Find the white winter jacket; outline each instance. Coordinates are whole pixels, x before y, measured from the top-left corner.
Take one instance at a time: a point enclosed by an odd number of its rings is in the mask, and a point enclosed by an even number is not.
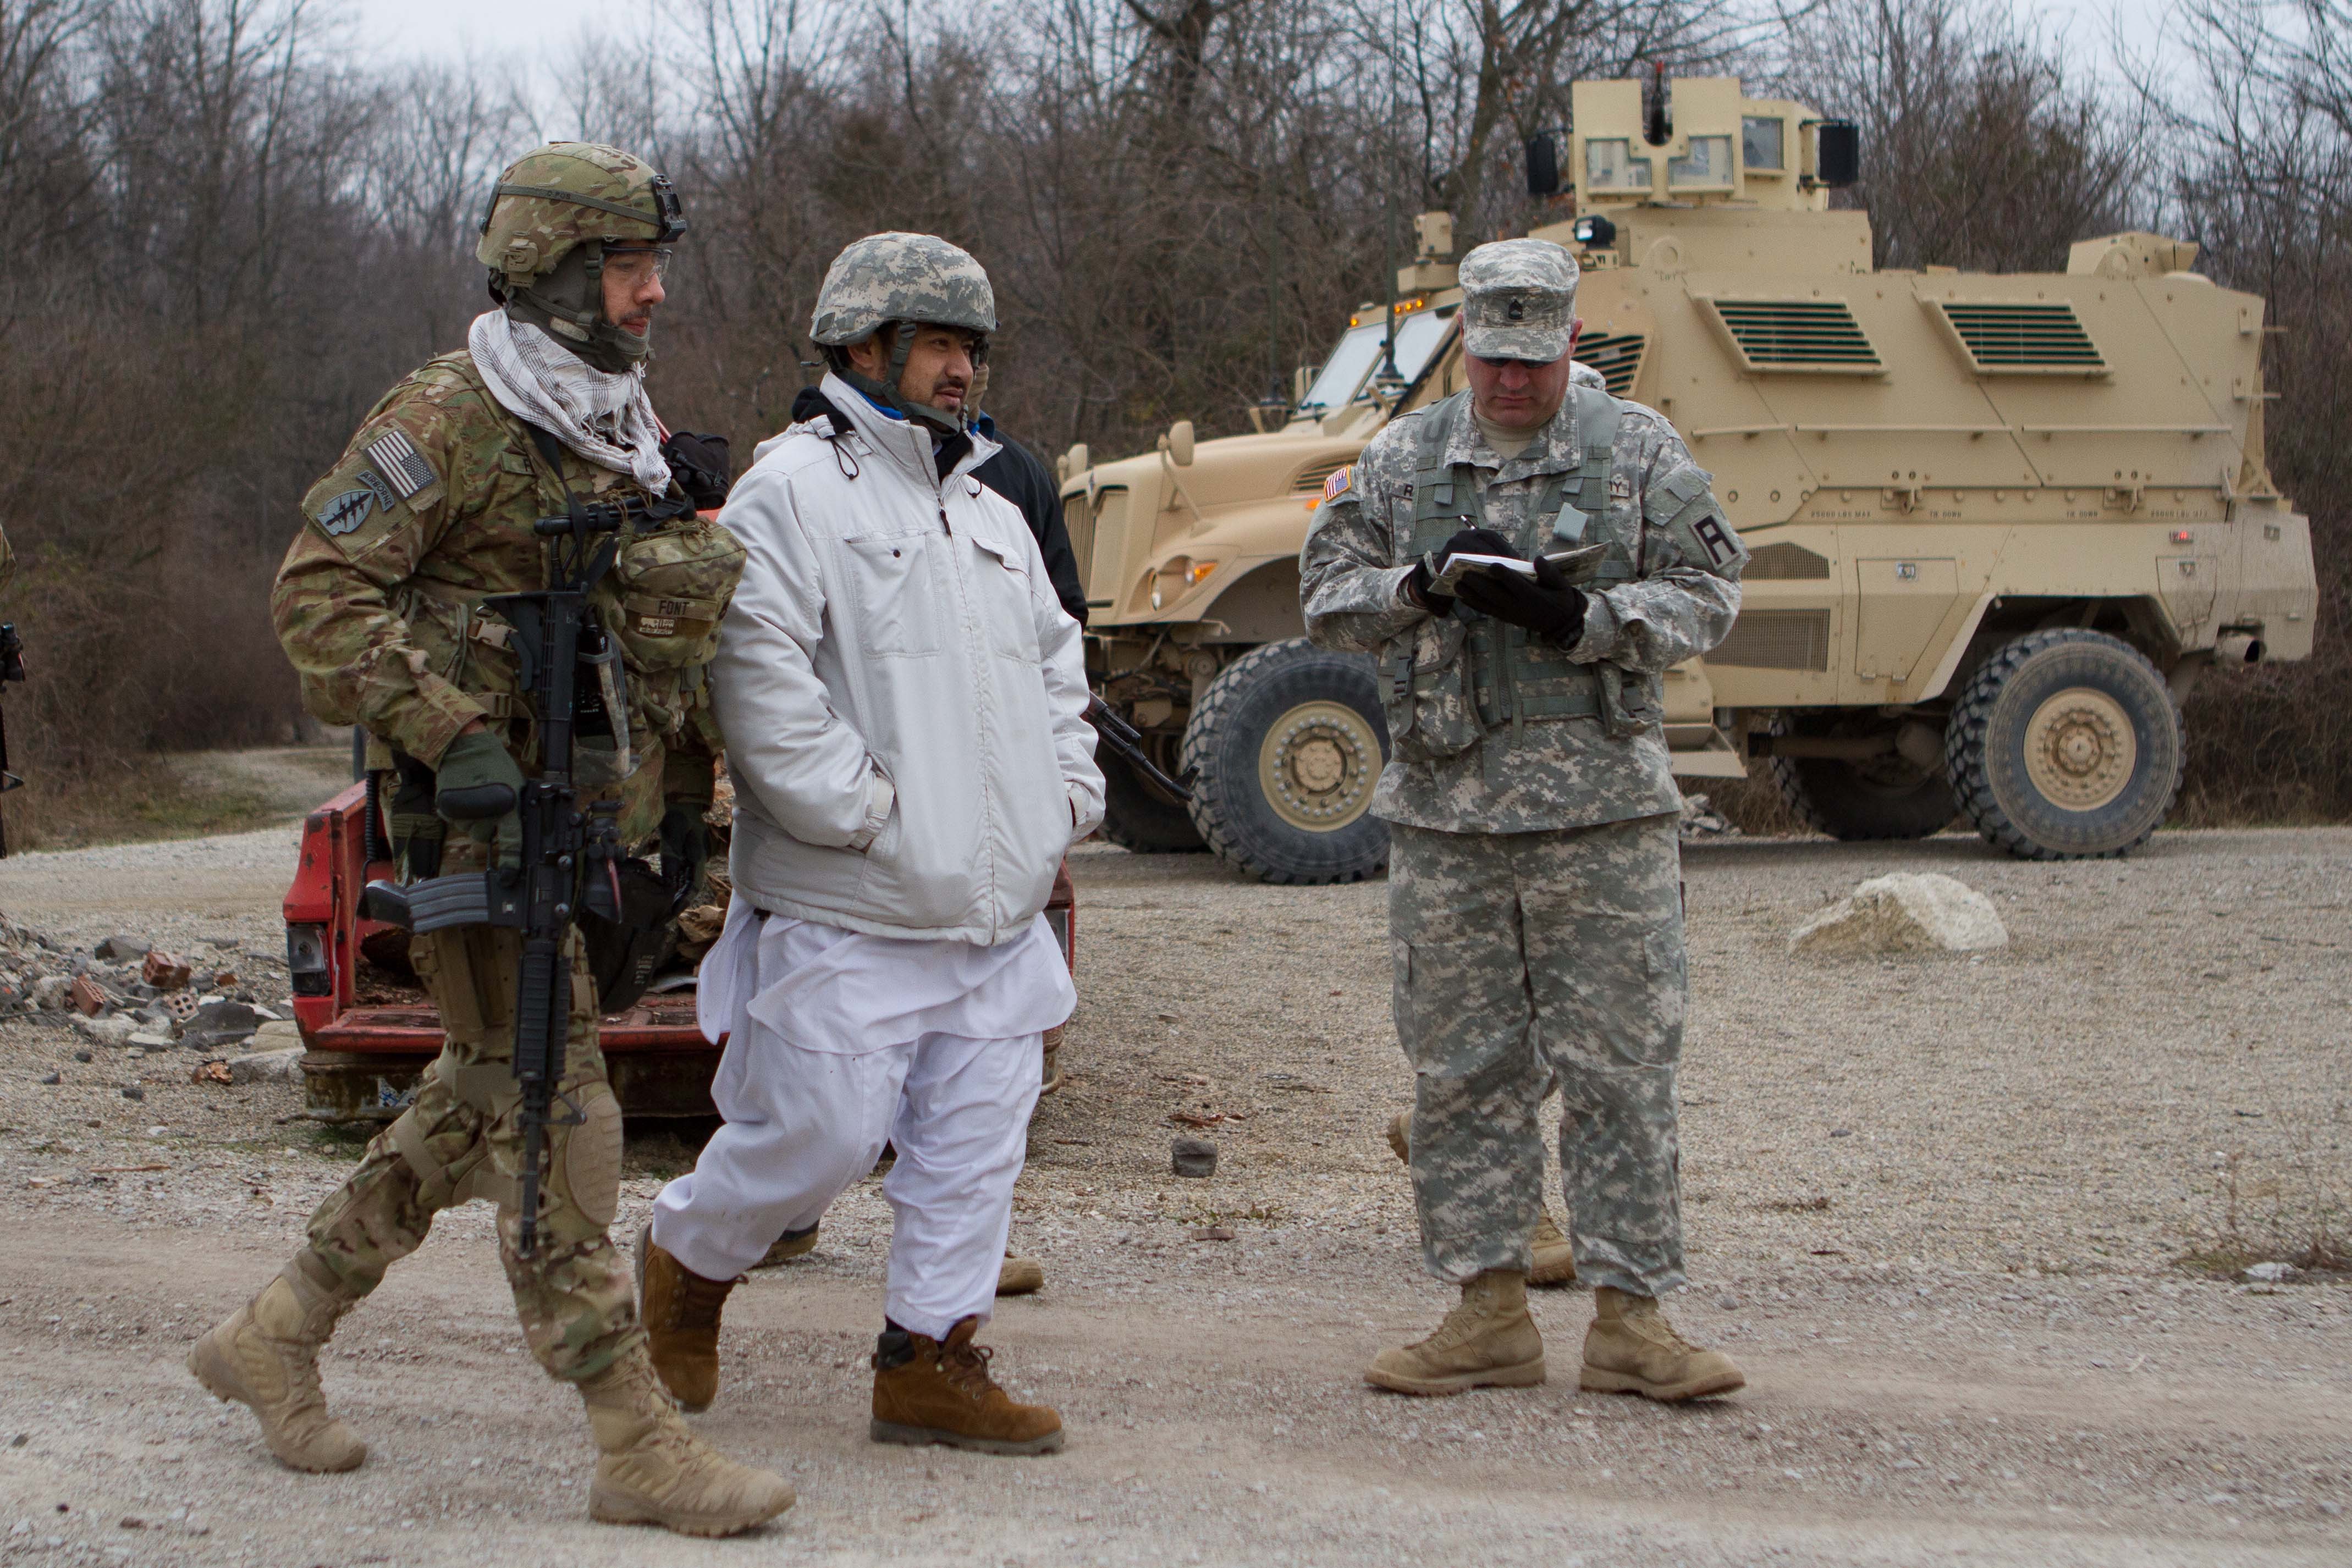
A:
[[[926,429],[887,415],[837,377],[827,376],[822,390],[855,428],[828,441],[824,419],[797,424],[761,445],[719,517],[750,554],[709,672],[737,800],[730,867],[736,894],[766,910],[873,935],[1001,944],[1021,936],[1044,906],[1064,852],[1101,821],[1104,784],[1093,755],[1079,626],[1061,610],[1023,514],[970,474],[999,448],[983,439],[940,481]]]

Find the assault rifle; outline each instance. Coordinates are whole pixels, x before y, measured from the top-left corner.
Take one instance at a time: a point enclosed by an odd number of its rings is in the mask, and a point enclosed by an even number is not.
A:
[[[1142,735],[1097,695],[1090,695],[1085,716],[1097,728],[1101,743],[1144,778],[1148,782],[1178,804],[1191,800],[1189,783],[1171,777],[1154,764],[1141,747]]]
[[[421,934],[470,924],[515,928],[523,934],[511,1068],[522,1091],[518,1123],[525,1139],[520,1181],[520,1252],[529,1257],[536,1244],[539,1188],[549,1125],[579,1125],[581,1110],[562,1096],[572,988],[567,951],[580,911],[616,920],[622,916],[617,801],[581,801],[576,742],[608,729],[626,776],[628,721],[619,646],[589,605],[589,596],[613,562],[623,529],[677,515],[684,504],[630,502],[590,506],[572,497],[566,516],[538,519],[534,531],[547,539],[549,589],[487,597],[482,603],[513,627],[521,679],[537,718],[541,772],[522,785],[521,799],[486,802],[485,821],[520,810],[522,849],[519,866],[440,876],[407,884],[372,881],[362,894],[362,914]]]
[[[15,623],[0,623],[0,683],[25,681],[26,675],[22,641]],[[25,780],[7,770],[7,754],[4,714],[0,714],[0,795],[23,787]],[[5,858],[7,852],[4,822],[0,822],[0,858]]]

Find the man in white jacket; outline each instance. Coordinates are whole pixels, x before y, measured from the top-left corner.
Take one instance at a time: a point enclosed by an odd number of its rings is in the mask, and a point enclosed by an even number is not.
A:
[[[895,1215],[870,1431],[875,1439],[1034,1454],[1061,1447],[1058,1415],[1012,1401],[992,1380],[973,1335],[990,1316],[1040,1072],[1042,1032],[1069,1016],[1076,992],[1042,912],[1063,854],[1103,813],[1078,626],[1062,611],[1023,516],[971,475],[997,447],[969,429],[968,391],[996,316],[986,274],[964,251],[928,235],[882,234],[854,243],[834,261],[812,324],[832,370],[820,387],[827,407],[762,445],[720,515],[751,558],[721,630],[712,684],[737,798],[728,925],[700,967],[699,1022],[709,1039],[729,1038],[712,1094],[726,1121],[690,1173],[664,1189],[638,1249],[655,1364],[682,1406],[699,1410],[716,1396],[719,1309],[732,1283],[782,1231],[810,1225],[893,1144],[898,1158],[883,1189]]]

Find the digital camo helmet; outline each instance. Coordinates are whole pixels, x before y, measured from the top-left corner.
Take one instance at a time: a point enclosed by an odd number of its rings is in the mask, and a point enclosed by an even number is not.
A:
[[[1510,359],[1549,364],[1569,352],[1572,342],[1575,297],[1580,271],[1572,254],[1557,244],[1532,237],[1486,243],[1472,249],[1459,263],[1458,282],[1464,292],[1463,318],[1465,351],[1485,360]]]
[[[980,373],[986,354],[986,337],[997,328],[992,289],[983,268],[968,252],[934,235],[890,231],[856,240],[835,257],[820,289],[810,329],[834,371],[882,405],[952,434],[963,429],[977,408]],[[976,386],[965,396],[963,410],[951,412],[905,398],[898,388],[918,326],[957,328],[971,334]],[[853,369],[845,350],[887,327],[897,329],[887,379],[869,378]]]
[[[604,317],[602,273],[607,248],[651,249],[662,259],[688,227],[669,179],[643,160],[614,147],[583,142],[553,142],[533,151],[502,172],[484,216],[477,256],[489,270],[489,292],[513,319],[541,327],[593,368],[612,373],[631,369],[649,354],[649,340],[623,330]]]

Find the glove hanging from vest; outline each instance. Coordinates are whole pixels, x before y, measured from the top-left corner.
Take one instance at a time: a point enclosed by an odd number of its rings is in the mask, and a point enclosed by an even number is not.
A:
[[[1473,609],[1497,620],[1520,626],[1546,641],[1562,648],[1573,646],[1582,636],[1588,607],[1587,594],[1569,582],[1559,569],[1539,557],[1534,560],[1535,575],[1532,580],[1515,573],[1491,572],[1465,573],[1459,585],[1459,597]]]

